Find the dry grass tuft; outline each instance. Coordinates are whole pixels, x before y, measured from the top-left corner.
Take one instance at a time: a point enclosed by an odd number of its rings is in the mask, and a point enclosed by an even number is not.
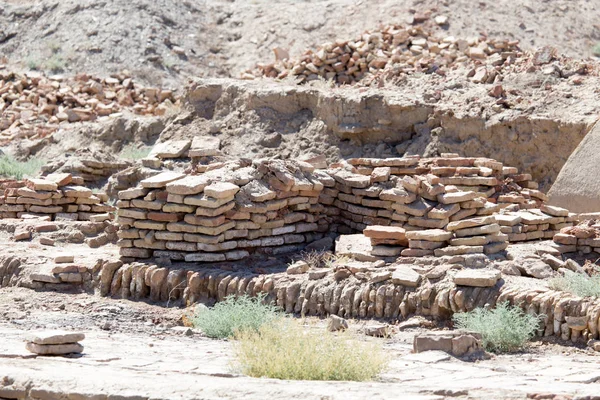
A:
[[[307,380],[368,381],[377,377],[386,365],[386,358],[380,344],[376,342],[364,342],[359,340],[350,333],[335,334],[318,330],[306,330],[293,320],[283,319],[275,323],[263,325],[258,331],[245,331],[236,335],[236,352],[242,372],[253,377],[265,377],[278,379]]]

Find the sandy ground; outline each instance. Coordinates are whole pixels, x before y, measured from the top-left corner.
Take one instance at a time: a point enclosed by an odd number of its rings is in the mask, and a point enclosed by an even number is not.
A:
[[[118,394],[124,398],[181,399],[200,398],[204,399],[243,398],[247,399],[282,398],[314,399],[409,398],[421,399],[464,398],[525,398],[528,394],[543,393],[572,396],[592,396],[600,392],[600,374],[596,367],[600,356],[589,350],[535,341],[525,353],[495,356],[488,360],[465,362],[438,351],[412,354],[412,338],[422,327],[399,332],[387,339],[367,339],[381,341],[389,358],[388,369],[374,382],[308,382],[250,378],[241,374],[235,362],[232,342],[208,339],[195,330],[186,335],[184,327],[176,327],[183,310],[121,300],[115,300],[82,294],[73,295],[38,292],[20,288],[0,289],[0,335],[4,338],[0,344],[0,378],[9,377],[18,384],[28,381],[34,389],[59,393],[107,395]],[[85,349],[82,357],[35,357],[24,349],[24,338],[27,331],[48,328],[74,329],[86,332]],[[325,321],[312,319],[304,321],[308,329],[325,330]],[[351,321],[351,329],[357,331],[365,322]]]

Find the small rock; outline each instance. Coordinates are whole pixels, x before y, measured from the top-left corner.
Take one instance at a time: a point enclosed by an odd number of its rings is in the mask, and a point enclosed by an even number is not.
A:
[[[174,333],[180,334],[186,336],[192,336],[193,334],[193,332],[191,328],[183,326],[176,326],[171,328],[171,331],[176,332]]]
[[[372,325],[367,325],[364,329],[365,334],[369,336],[378,337],[389,337],[390,335],[389,328],[387,325],[381,324],[370,324]]]
[[[309,264],[307,262],[303,261],[298,261],[287,267],[286,273],[290,275],[301,274],[302,274],[307,272],[310,268]]]
[[[328,322],[327,329],[332,332],[337,331],[344,330],[348,329],[348,324],[347,320],[338,316],[334,315],[330,315]]]
[[[55,242],[54,240],[46,237],[40,237],[40,244],[50,246],[54,246]]]
[[[448,22],[448,17],[443,15],[439,15],[434,18],[435,23],[441,26],[446,25]]]
[[[588,326],[588,316],[577,317],[573,316],[566,316],[565,318],[566,322],[569,327],[570,328],[574,330],[581,331],[587,328]]]
[[[18,231],[15,231],[13,238],[13,240],[18,241],[25,240],[29,240],[31,237],[31,232],[27,230],[22,230]]]
[[[411,287],[417,287],[421,279],[421,275],[415,271],[411,268],[406,266],[400,266],[393,272],[392,277],[392,281],[394,284],[398,284]]]
[[[63,255],[59,255],[54,258],[54,262],[57,264],[64,263],[70,263],[74,262],[74,255],[64,254]]]
[[[385,281],[391,278],[392,277],[392,273],[388,271],[383,271],[385,272],[374,273],[371,277],[370,282],[373,283],[377,283]]]

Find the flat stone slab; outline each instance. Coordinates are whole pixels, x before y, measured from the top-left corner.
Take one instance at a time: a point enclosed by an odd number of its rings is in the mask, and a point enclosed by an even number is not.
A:
[[[431,230],[410,231],[406,233],[406,237],[411,240],[421,240],[430,241],[443,242],[448,240],[452,238],[453,234],[450,232],[440,229],[429,229]]]
[[[26,345],[26,349],[31,352],[36,354],[43,355],[61,355],[75,353],[81,353],[84,349],[82,345],[78,343],[60,344],[49,344],[45,345],[28,342]]]
[[[406,286],[413,287],[417,287],[421,279],[421,275],[408,266],[399,266],[392,274],[392,282],[395,284],[400,284]]]
[[[166,188],[167,192],[171,194],[184,195],[193,195],[201,193],[205,187],[209,184],[209,180],[206,176],[202,175],[190,175],[172,182],[166,183]]]
[[[178,158],[182,157],[189,148],[191,144],[191,140],[174,140],[156,144],[148,156],[152,156],[160,158]]]
[[[500,278],[501,274],[500,271],[495,270],[471,269],[464,269],[457,272],[454,277],[454,283],[457,285],[477,287],[491,287],[495,285]]]
[[[61,344],[76,343],[80,341],[85,339],[85,334],[79,332],[75,332],[59,330],[50,330],[46,331],[42,331],[29,333],[26,338],[30,342],[35,344],[44,345],[56,345]]]
[[[460,357],[466,355],[482,351],[482,339],[480,334],[476,333],[459,330],[453,331],[444,331],[420,333],[414,337],[413,346],[414,353],[418,353],[432,351],[440,351]]]
[[[468,228],[491,224],[496,223],[496,219],[494,215],[490,216],[482,217],[466,219],[458,221],[448,223],[446,229],[452,231]]]
[[[193,138],[188,154],[189,157],[202,157],[215,156],[220,154],[220,150],[219,152],[221,142],[219,138],[208,136],[199,136]]]
[[[180,173],[176,172],[164,172],[149,178],[145,179],[140,182],[144,188],[161,188],[165,187],[168,183],[184,178],[185,174]]]
[[[215,182],[205,187],[204,190],[205,195],[218,199],[230,198],[236,194],[240,190],[239,186],[232,183],[226,182]]]
[[[31,179],[27,179],[26,184],[29,188],[38,191],[36,190],[47,191],[54,191],[58,189],[58,185],[55,182],[44,179],[29,178]]]
[[[372,225],[364,229],[363,234],[369,238],[380,239],[387,239],[406,240],[406,233],[405,229],[401,227]]]
[[[376,261],[378,258],[370,254],[373,249],[370,239],[361,234],[355,234],[353,235],[342,235],[338,237],[335,243],[335,254],[341,256],[345,255],[353,258],[359,261]]]
[[[494,223],[492,224],[486,225],[469,228],[461,229],[454,231],[455,235],[458,237],[476,236],[483,235],[492,234],[500,232],[501,228],[499,224]]]

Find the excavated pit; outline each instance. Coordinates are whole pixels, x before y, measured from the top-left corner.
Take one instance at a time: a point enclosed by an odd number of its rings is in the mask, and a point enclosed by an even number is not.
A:
[[[483,105],[484,112],[473,113],[450,103],[423,101],[422,93],[370,88],[342,88],[325,90],[309,87],[290,86],[269,81],[251,82],[212,79],[195,82],[188,90],[185,101],[190,113],[168,125],[159,138],[158,142],[208,133],[221,139],[224,154],[235,157],[267,157],[296,158],[325,153],[329,161],[355,157],[388,157],[412,154],[434,156],[443,153],[458,153],[464,156],[489,157],[531,173],[545,191],[551,186],[568,157],[591,128],[596,117],[588,115],[573,116],[565,113],[555,116],[528,111],[506,110],[496,113],[488,112],[488,105]]]

